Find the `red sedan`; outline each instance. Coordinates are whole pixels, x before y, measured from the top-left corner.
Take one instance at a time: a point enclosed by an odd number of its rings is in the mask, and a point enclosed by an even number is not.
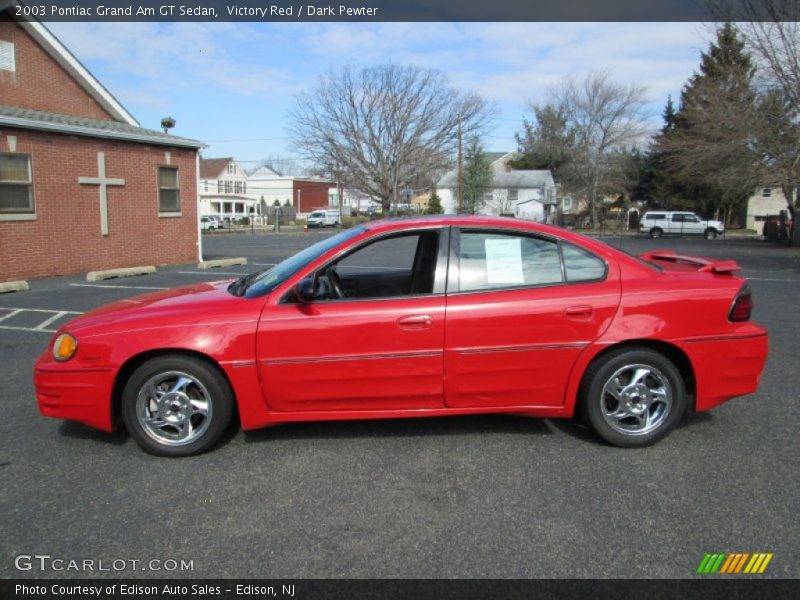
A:
[[[655,252],[636,258],[597,241],[560,229],[512,219],[484,217],[440,217],[376,222],[346,230],[308,248],[272,268],[231,281],[206,283],[124,300],[87,313],[62,327],[34,368],[38,404],[43,415],[75,420],[110,432],[121,420],[140,446],[153,454],[173,456],[194,455],[213,446],[235,415],[246,430],[292,421],[442,416],[485,413],[509,413],[538,417],[571,417],[578,412],[608,443],[631,447],[650,445],[666,435],[689,410],[705,411],[729,399],[756,391],[767,356],[767,331],[750,320],[752,301],[747,283],[734,275],[738,264]]]

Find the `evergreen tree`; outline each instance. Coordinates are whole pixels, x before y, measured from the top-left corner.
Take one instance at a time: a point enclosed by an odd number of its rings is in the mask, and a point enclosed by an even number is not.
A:
[[[657,171],[668,173],[668,179],[677,186],[678,195],[691,200],[695,209],[709,216],[713,213],[725,217],[729,222],[759,180],[758,158],[753,147],[756,112],[756,94],[752,84],[755,68],[743,42],[729,22],[718,29],[716,39],[702,56],[700,70],[692,76],[683,89],[679,109],[670,108],[671,101],[665,111],[665,127],[657,140],[656,155],[663,163],[655,165]]]
[[[574,152],[575,136],[569,125],[563,110],[551,104],[540,106],[534,106],[534,121],[523,120],[523,134],[515,134],[520,157],[508,163],[515,169],[548,169],[557,177],[562,169],[568,166]]]
[[[428,214],[443,214],[443,208],[441,204],[441,200],[435,190],[431,193],[425,213]]]
[[[463,177],[462,192],[463,202],[462,211],[467,214],[476,214],[482,206],[483,198],[491,183],[492,178],[491,163],[478,137],[474,136],[470,138],[464,153]]]

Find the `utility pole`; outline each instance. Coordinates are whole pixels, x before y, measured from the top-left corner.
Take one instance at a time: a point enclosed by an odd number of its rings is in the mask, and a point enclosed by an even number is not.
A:
[[[461,214],[463,209],[462,196],[463,181],[462,150],[462,128],[461,113],[458,113],[458,188],[457,209],[457,213]]]
[[[300,213],[301,211],[301,199],[302,189],[298,187],[297,192],[297,206],[296,215]]]

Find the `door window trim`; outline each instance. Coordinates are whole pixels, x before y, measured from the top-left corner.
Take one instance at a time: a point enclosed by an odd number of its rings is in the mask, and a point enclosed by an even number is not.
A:
[[[450,236],[450,247],[449,270],[447,280],[447,295],[460,295],[546,288],[558,286],[570,286],[603,282],[607,280],[609,272],[609,265],[606,259],[587,249],[577,244],[565,241],[558,237],[531,231],[516,229],[500,229],[488,227],[459,227],[453,226]],[[462,232],[469,233],[484,233],[528,237],[546,241],[556,243],[561,269],[562,281],[549,283],[516,285],[474,290],[460,290],[460,238]],[[579,248],[602,262],[604,269],[602,276],[594,279],[568,282],[562,247],[567,243]]]

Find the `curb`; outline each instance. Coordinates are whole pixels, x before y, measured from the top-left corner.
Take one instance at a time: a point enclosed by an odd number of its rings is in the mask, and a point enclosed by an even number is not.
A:
[[[208,269],[221,267],[247,265],[247,259],[243,257],[238,258],[220,259],[197,262],[197,268],[202,269]]]
[[[86,278],[87,281],[92,282],[101,281],[107,279],[127,277],[142,275],[152,274],[156,273],[156,268],[153,266],[140,266],[138,267],[133,267],[121,268],[98,271],[94,271],[87,273]]]
[[[23,280],[13,281],[0,283],[0,293],[18,292],[27,291],[30,289],[27,281]]]

